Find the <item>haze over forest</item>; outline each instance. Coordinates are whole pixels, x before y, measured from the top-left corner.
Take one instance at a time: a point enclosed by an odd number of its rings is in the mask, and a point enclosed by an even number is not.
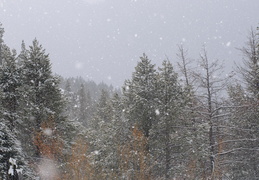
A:
[[[189,58],[197,59],[204,44],[208,51],[208,56],[212,59],[223,60],[226,67],[226,71],[230,71],[234,61],[241,61],[240,54],[235,48],[242,47],[251,28],[258,26],[258,10],[259,2],[255,0],[192,0],[180,1],[158,0],[129,0],[125,1],[117,0],[61,0],[36,2],[32,0],[20,0],[14,1],[0,0],[0,19],[6,31],[4,38],[6,44],[10,47],[19,50],[23,39],[28,46],[35,37],[43,44],[50,56],[54,72],[65,77],[72,77],[81,76],[86,79],[91,79],[98,83],[102,81],[120,87],[125,79],[129,79],[141,55],[145,52],[158,67],[167,56],[175,64],[176,60],[177,44],[183,44],[185,48],[189,50]]]
[[[66,0],[44,1],[22,0],[16,1],[0,0],[0,180],[18,180],[22,179],[35,180],[161,180],[183,179],[198,180],[237,180],[241,179],[258,180],[259,175],[259,47],[258,0],[198,0],[194,1],[152,0]]]

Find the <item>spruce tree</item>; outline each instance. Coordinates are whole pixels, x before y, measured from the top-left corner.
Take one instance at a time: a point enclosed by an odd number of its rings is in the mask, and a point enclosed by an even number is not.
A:
[[[185,123],[182,117],[183,111],[185,104],[185,95],[183,89],[178,81],[178,76],[175,72],[171,63],[168,60],[163,62],[162,67],[157,68],[159,71],[157,81],[158,86],[156,91],[157,95],[156,115],[157,121],[153,124],[151,134],[150,144],[152,144],[151,149],[151,154],[153,154],[155,162],[155,166],[153,172],[160,178],[171,179],[172,177],[176,177],[177,171],[177,166],[178,168],[184,159],[179,158],[181,153],[184,151],[184,134],[183,130],[185,129],[184,124]]]
[[[147,138],[149,137],[149,132],[155,119],[155,113],[156,107],[155,109],[156,91],[156,74],[155,65],[151,64],[151,62],[145,54],[143,55],[135,68],[135,72],[133,72],[131,80],[126,80],[123,89],[123,93],[125,108],[125,114],[129,121],[131,125],[137,124]]]
[[[4,28],[2,28],[2,24],[0,22],[0,64],[2,64],[2,46],[3,40]]]
[[[243,79],[243,81],[246,85],[246,88],[249,93],[255,98],[259,99],[259,51],[258,53],[259,35],[253,30],[252,30],[249,37],[245,47],[244,47],[240,49],[243,54],[243,66],[238,66],[238,71],[241,75]]]
[[[243,53],[243,65],[237,67],[237,74],[242,76],[244,87],[239,84],[233,85],[229,87],[230,105],[231,107],[230,124],[233,128],[232,129],[234,135],[230,140],[234,143],[229,144],[229,149],[227,154],[229,159],[234,165],[230,167],[232,171],[231,174],[231,178],[236,179],[259,179],[259,169],[258,165],[259,161],[258,147],[259,139],[259,135],[258,131],[259,125],[258,121],[259,113],[259,106],[258,102],[259,96],[259,55],[257,47],[259,43],[259,38],[257,34],[252,30],[248,39],[246,46],[241,49]]]
[[[87,101],[85,91],[84,85],[82,83],[80,89],[78,93],[79,101],[79,121],[84,122],[86,122],[86,112],[87,104],[86,106]]]
[[[112,143],[113,143],[112,139],[110,139],[114,137],[112,130],[113,126],[112,125],[112,108],[109,95],[107,91],[103,90],[102,91],[101,97],[100,97],[96,107],[97,110],[94,116],[89,123],[88,130],[88,140],[90,144],[91,144],[93,149],[91,150],[93,153],[94,158],[93,160],[95,165],[95,169],[97,174],[101,174],[104,179],[108,178],[110,176],[111,172],[114,167],[112,167],[114,162],[113,155],[116,153],[111,149],[114,147]]]
[[[19,173],[20,173],[19,177],[26,179],[35,179],[35,175],[33,171],[29,167],[28,162],[25,156],[25,152],[23,152],[20,142],[13,132],[10,129],[6,124],[5,120],[1,118],[0,127],[0,179],[4,180],[8,180],[9,178],[9,172],[11,164],[9,162],[11,158],[15,160],[16,162],[16,168]]]
[[[9,48],[5,45],[3,45],[2,50],[2,65],[0,69],[0,86],[2,90],[2,96],[1,103],[3,108],[3,112],[4,118],[8,120],[9,121],[9,125],[8,125],[11,130],[13,130],[17,119],[19,119],[18,111],[19,109],[19,101],[20,95],[19,88],[21,85],[21,69],[18,65],[16,61],[17,60],[15,51],[11,52]]]
[[[65,104],[65,109],[64,113],[66,117],[70,120],[76,120],[77,122],[78,112],[78,100],[77,95],[76,93],[72,91],[71,84],[69,80],[66,80],[66,83],[64,89],[64,94]]]
[[[37,133],[40,129],[43,122],[48,120],[50,116],[54,118],[55,123],[60,132],[66,133],[62,129],[64,125],[64,119],[62,116],[63,107],[64,107],[62,95],[58,86],[59,82],[59,78],[53,75],[51,70],[51,66],[48,53],[47,55],[43,48],[36,39],[33,42],[32,46],[29,47],[29,50],[26,50],[23,43],[21,55],[19,55],[22,67],[22,80],[23,84],[21,90],[23,93],[22,97],[23,113],[23,126],[27,127],[28,133],[31,138],[33,136],[33,132]],[[36,150],[36,156],[39,156],[39,152],[40,151]],[[28,140],[26,137],[24,140]],[[33,145],[30,146],[33,147]]]

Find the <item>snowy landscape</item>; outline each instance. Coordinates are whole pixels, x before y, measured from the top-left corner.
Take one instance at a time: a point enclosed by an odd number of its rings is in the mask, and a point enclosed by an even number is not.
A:
[[[10,35],[18,32],[19,28],[14,31],[12,23],[5,20],[14,16],[11,2],[0,1],[0,42],[0,180],[146,180],[259,180],[259,34],[258,21],[243,27],[243,20],[232,24],[243,28],[237,29],[229,27],[233,36],[226,37],[220,33],[212,39],[208,39],[206,30],[200,32],[190,29],[180,36],[180,40],[170,45],[174,51],[165,55],[168,37],[171,32],[165,31],[161,34],[163,27],[150,28],[155,25],[168,24],[172,13],[168,8],[163,15],[158,7],[173,6],[169,1],[163,0],[164,6],[156,0],[149,4],[146,0],[136,0],[122,3],[116,0],[77,0],[73,3],[68,0],[54,11],[68,9],[66,2],[76,9],[77,15],[76,23],[83,24],[80,14],[85,7],[91,16],[87,26],[94,28],[87,30],[85,35],[76,28],[73,33],[68,35],[62,45],[59,34],[65,37],[62,31],[50,35],[56,34],[54,40],[48,39],[44,28],[37,28],[45,36],[35,33],[31,43],[25,33],[13,39]],[[29,0],[20,0],[18,15],[24,17],[23,8],[27,6],[32,11],[40,7],[44,9],[44,16],[40,23],[49,21],[47,15],[52,13],[51,3],[33,3]],[[200,9],[190,2],[177,3],[179,18],[184,19],[191,14],[180,14],[179,9],[197,13]],[[208,4],[200,0],[197,3],[206,9],[216,4],[216,9],[222,6],[230,11],[226,1],[210,0]],[[79,45],[80,38],[76,39],[80,48],[70,49],[67,44],[73,45],[76,34],[88,39],[92,44]],[[144,22],[147,16],[147,29],[140,25],[140,31],[122,30],[138,21]],[[239,0],[232,12],[244,12],[239,9],[245,1]],[[98,42],[96,36],[103,35],[100,27],[107,28],[104,39]],[[205,17],[201,17],[196,22],[204,20],[203,28],[212,28]],[[129,26],[124,22],[119,23],[123,16],[131,16]],[[110,24],[116,22],[113,26],[102,24],[104,15],[96,16],[101,9],[105,15],[105,23]],[[217,27],[225,26],[225,18],[218,22]],[[118,10],[114,13],[109,14],[105,7]],[[192,25],[187,22],[181,25],[184,30]],[[32,17],[23,23],[35,24]],[[71,54],[76,56],[68,64],[67,57],[71,58]],[[128,7],[133,9],[124,13],[122,8]],[[57,49],[49,44],[61,43]],[[259,14],[255,17],[248,18],[254,22]],[[150,17],[145,15],[156,10]],[[145,31],[150,38],[145,40]],[[151,39],[153,32],[157,40]],[[139,8],[143,10],[134,15]],[[128,31],[132,37],[128,40]],[[157,42],[149,46],[148,42]],[[236,32],[240,39],[235,39]],[[196,33],[196,38],[189,38]],[[208,19],[214,20],[216,15]],[[224,30],[219,28],[216,33]],[[259,4],[254,0],[254,6]],[[245,7],[252,6],[251,2]],[[239,47],[232,47],[234,43]],[[222,10],[223,14],[228,12]]]

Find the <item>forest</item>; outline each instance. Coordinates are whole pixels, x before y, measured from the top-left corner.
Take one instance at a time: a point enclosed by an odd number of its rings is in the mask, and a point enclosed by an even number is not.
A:
[[[23,41],[19,52],[8,47],[3,40],[4,30],[0,23],[0,157],[0,180],[16,179],[69,180],[173,180],[182,180],[186,179],[197,180],[259,179],[259,44],[259,29],[251,31],[243,47],[239,48],[241,64],[236,64],[234,69],[229,73],[225,72],[221,61],[210,58],[205,46],[201,48],[200,58],[195,60],[188,56],[188,50],[181,45],[178,46],[177,59],[172,61],[167,57],[159,67],[153,64],[146,54],[142,55],[137,63],[130,79],[126,80],[121,89],[116,89],[109,85],[88,80],[78,77],[65,78],[53,73],[49,56],[37,39],[33,40],[32,44],[28,46]]]

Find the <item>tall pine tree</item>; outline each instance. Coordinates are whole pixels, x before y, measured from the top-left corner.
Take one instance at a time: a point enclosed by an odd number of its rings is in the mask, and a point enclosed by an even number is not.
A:
[[[0,22],[0,64],[2,64],[2,51],[1,48],[2,50],[3,36],[4,32],[4,28],[2,28],[2,24]]]
[[[176,176],[179,171],[177,173],[177,169],[182,163],[183,159],[179,158],[181,153],[184,151],[184,142],[183,136],[185,127],[183,126],[185,122],[184,122],[182,118],[183,111],[185,104],[185,95],[183,89],[178,81],[178,76],[175,72],[171,63],[167,60],[163,62],[162,67],[157,68],[159,71],[157,81],[158,84],[156,92],[157,96],[156,115],[157,121],[153,124],[151,134],[150,144],[152,144],[151,149],[151,154],[153,154],[155,162],[154,170],[151,172],[155,172],[156,177],[162,178],[169,179]]]
[[[229,88],[230,104],[232,106],[231,111],[230,122],[234,136],[230,139],[234,142],[229,145],[230,150],[226,151],[231,161],[235,165],[229,167],[232,169],[231,178],[236,179],[259,179],[259,156],[258,151],[259,135],[258,131],[259,125],[258,121],[259,113],[259,72],[259,54],[258,50],[259,38],[257,34],[252,30],[248,39],[246,46],[241,49],[243,53],[243,65],[237,67],[237,73],[242,76],[244,86],[243,88],[240,84],[234,85]]]
[[[11,130],[13,130],[17,119],[19,119],[18,111],[19,107],[19,101],[20,95],[19,88],[21,85],[21,69],[16,61],[17,60],[15,51],[11,52],[9,48],[5,45],[3,45],[2,48],[2,65],[0,69],[0,86],[3,92],[2,91],[2,96],[1,103],[3,108],[3,112],[4,118],[8,120],[9,121],[9,125],[8,125]]]
[[[45,51],[36,39],[35,39],[32,44],[27,51],[23,42],[22,51],[19,57],[21,62],[22,68],[22,80],[23,84],[21,88],[22,92],[23,117],[22,126],[27,128],[28,137],[24,138],[25,144],[29,137],[33,138],[33,132],[38,133],[42,124],[50,118],[48,117],[53,117],[54,121],[57,126],[56,128],[61,132],[65,133],[65,131],[61,130],[64,126],[64,118],[62,117],[62,113],[64,105],[62,95],[58,86],[59,82],[59,78],[52,74],[50,61],[49,59],[49,55],[45,53]],[[36,148],[35,155],[39,157],[39,152]],[[32,143],[29,147],[33,147]],[[29,152],[32,150],[28,150]]]
[[[145,137],[149,137],[149,132],[152,126],[152,124],[155,120],[155,113],[156,107],[155,109],[156,92],[155,94],[156,88],[156,74],[155,65],[151,64],[151,62],[145,54],[143,54],[143,57],[140,57],[140,61],[135,68],[135,72],[133,72],[131,80],[126,80],[123,89],[123,93],[125,108],[125,114],[129,121],[133,125],[138,123],[139,128],[144,132]]]

